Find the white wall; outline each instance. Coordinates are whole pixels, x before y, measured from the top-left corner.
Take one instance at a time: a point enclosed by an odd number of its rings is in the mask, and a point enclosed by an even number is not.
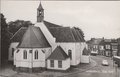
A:
[[[75,44],[75,48],[76,60],[76,64],[77,66],[80,62],[81,55],[80,54],[82,53],[81,48],[81,44],[79,42]]]
[[[80,58],[82,62],[82,58],[83,54],[82,56],[84,48],[88,45],[84,42],[79,43],[81,44],[80,50],[81,48],[81,51],[80,55],[81,53],[81,58]]]
[[[50,60],[48,58],[47,63],[47,69],[51,69],[60,70],[65,70],[69,68],[70,68],[70,58],[69,58],[65,60],[62,60],[62,68],[58,68],[58,60],[54,60],[54,67],[50,67]]]
[[[14,53],[15,57],[14,55],[14,65],[16,65],[16,67],[30,67],[28,68],[37,67],[46,67],[46,59],[51,53],[51,48],[36,48],[32,49],[32,51],[33,49],[32,53],[29,53],[29,49],[30,51],[31,49],[27,48],[19,48],[20,51],[17,53],[17,49]],[[26,50],[27,50],[27,59],[23,59],[23,51]],[[38,59],[35,59],[35,54],[34,54],[36,49],[37,51],[38,49]],[[45,52],[44,54],[41,50],[44,50]]]
[[[89,63],[90,61],[90,56],[88,55],[83,55],[81,58],[81,63]]]
[[[16,47],[18,46],[19,42],[12,42],[10,45],[9,50],[8,59],[9,61],[13,61],[12,50],[13,47],[16,51]]]
[[[48,41],[52,47],[53,51],[56,47],[56,42],[55,44],[56,38],[53,37],[51,33],[50,33],[48,29],[44,24],[43,22],[38,22],[40,23],[36,23],[35,26],[39,27]]]
[[[70,61],[71,66],[72,65],[76,65],[76,53],[75,55],[76,51],[75,50],[76,46],[75,48],[75,43],[74,42],[72,43],[66,43],[68,42],[64,43],[66,42],[62,43],[57,42],[57,45],[60,45],[66,53],[68,56],[68,50],[70,49],[72,52],[72,59]]]

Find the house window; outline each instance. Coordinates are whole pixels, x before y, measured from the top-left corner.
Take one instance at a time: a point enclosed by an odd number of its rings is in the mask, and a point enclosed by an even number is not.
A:
[[[58,68],[62,68],[62,61],[58,61]]]
[[[54,67],[54,60],[50,60],[50,66],[53,67]]]
[[[72,51],[70,50],[68,50],[68,54],[70,58],[71,60],[72,58]]]
[[[23,58],[26,59],[27,59],[27,51],[25,49],[23,53]]]
[[[14,48],[12,48],[12,58],[14,55]]]
[[[106,49],[110,49],[110,45],[106,45]]]
[[[36,50],[35,53],[35,59],[38,59],[38,50]]]

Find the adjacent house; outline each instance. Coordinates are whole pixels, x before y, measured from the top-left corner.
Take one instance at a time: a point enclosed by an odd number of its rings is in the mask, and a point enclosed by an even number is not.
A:
[[[101,55],[105,55],[105,51],[104,44],[104,39],[100,41],[102,42],[99,43],[99,54]]]
[[[120,38],[117,39],[118,43],[118,47],[117,56],[120,56]]]
[[[118,41],[116,39],[112,39],[111,42],[111,44],[112,56],[117,56],[118,48]]]
[[[23,28],[19,29],[11,39],[11,44],[9,50],[9,60],[14,62],[14,66],[19,70],[24,69],[28,69],[32,70],[34,69],[43,68],[57,70],[66,70],[70,68],[70,66],[75,66],[79,64],[80,63],[89,63],[89,55],[86,53],[84,52],[88,52],[86,43],[84,39],[84,36],[81,30],[77,28],[73,27],[74,28],[60,26],[44,20],[44,10],[41,4],[41,2],[37,10],[37,23],[34,24],[36,25],[32,25],[27,28]]]
[[[101,54],[101,52],[99,52],[99,43],[104,39],[102,38],[91,38],[90,42],[89,40],[88,42],[88,46],[91,51],[91,54],[96,55]],[[100,47],[101,47],[101,46],[100,45]]]
[[[111,39],[104,39],[104,43],[105,51],[105,56],[110,57],[112,56],[111,43]]]

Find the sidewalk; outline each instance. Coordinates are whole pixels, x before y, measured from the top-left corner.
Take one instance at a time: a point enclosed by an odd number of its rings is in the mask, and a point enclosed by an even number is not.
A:
[[[73,74],[80,73],[84,72],[96,66],[96,62],[95,61],[91,59],[90,63],[88,64],[84,64],[82,63],[80,64],[76,67],[71,67],[68,71],[64,72],[56,71],[45,71],[41,73],[17,73],[17,72],[12,70],[12,68],[10,69],[11,68],[7,68],[3,70],[2,69],[2,73],[0,70],[0,77],[60,77]]]

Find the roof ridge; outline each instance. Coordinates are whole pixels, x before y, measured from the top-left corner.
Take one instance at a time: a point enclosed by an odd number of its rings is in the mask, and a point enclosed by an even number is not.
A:
[[[26,31],[23,35],[23,36],[20,42],[17,47],[19,47],[19,46],[22,42],[23,41],[23,37],[25,37],[26,33],[29,29],[31,27],[28,27]]]
[[[40,44],[40,41],[34,31],[33,28],[35,28],[34,26],[32,29],[34,34],[39,42]],[[36,28],[37,28],[37,27],[36,26]]]
[[[76,40],[72,32],[72,30],[73,29],[69,28],[73,38],[76,43]]]
[[[17,32],[15,32],[15,34],[10,38],[10,40],[23,28],[25,29],[25,27],[22,27],[18,29]],[[27,28],[27,27],[26,28]]]

